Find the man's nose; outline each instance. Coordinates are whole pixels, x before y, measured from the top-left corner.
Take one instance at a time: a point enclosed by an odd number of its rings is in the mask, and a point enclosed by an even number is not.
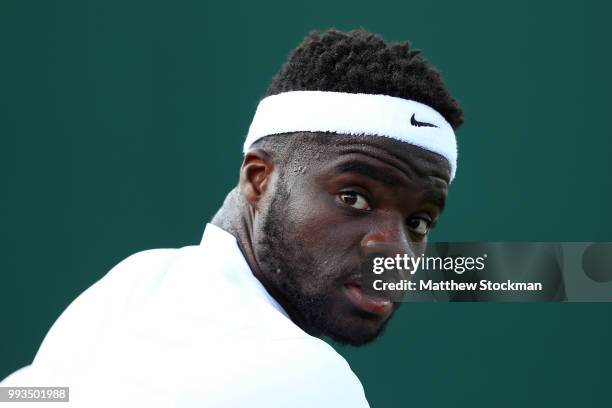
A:
[[[361,248],[366,256],[388,256],[393,257],[398,254],[402,256],[405,254],[409,256],[414,256],[413,252],[403,219],[394,219],[396,218],[379,222],[373,225],[361,241]]]

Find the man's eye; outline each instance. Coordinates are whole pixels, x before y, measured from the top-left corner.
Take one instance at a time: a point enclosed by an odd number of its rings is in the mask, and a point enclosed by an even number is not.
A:
[[[430,226],[430,222],[422,218],[412,218],[408,220],[408,228],[414,232],[415,233],[421,235],[425,235],[429,232]]]
[[[367,200],[363,195],[356,192],[343,192],[339,194],[340,200],[345,204],[359,210],[371,210],[370,205]]]

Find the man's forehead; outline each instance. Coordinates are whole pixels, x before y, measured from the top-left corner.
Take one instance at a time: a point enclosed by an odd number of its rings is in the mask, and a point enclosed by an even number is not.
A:
[[[440,155],[420,147],[401,141],[386,137],[337,135],[332,143],[326,147],[329,159],[337,159],[349,154],[360,154],[394,167],[414,178],[436,178],[448,183],[450,179],[450,166],[447,160]]]

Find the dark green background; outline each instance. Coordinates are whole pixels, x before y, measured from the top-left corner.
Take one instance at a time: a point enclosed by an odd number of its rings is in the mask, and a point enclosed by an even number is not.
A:
[[[601,2],[568,1],[542,2],[390,2],[356,1],[258,2],[10,1],[0,1],[0,165],[1,183],[0,378],[31,361],[46,331],[70,301],[123,258],[141,249],[182,246],[198,242],[205,223],[237,180],[242,141],[259,98],[290,50],[312,29],[333,27],[348,29],[362,26],[395,41],[410,39],[441,70],[451,90],[465,107],[467,123],[458,133],[460,149],[458,179],[453,183],[447,209],[433,239],[453,241],[612,241],[610,138],[610,7]],[[612,407],[612,304],[406,304],[381,340],[362,349],[340,348],[363,383],[372,407],[515,407],[519,406]]]

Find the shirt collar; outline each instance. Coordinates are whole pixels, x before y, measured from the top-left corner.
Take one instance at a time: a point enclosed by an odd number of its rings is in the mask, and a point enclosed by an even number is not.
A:
[[[207,223],[202,239],[200,243],[200,247],[206,248],[213,256],[222,257],[223,264],[230,269],[233,276],[242,285],[247,287],[254,294],[264,300],[288,318],[290,318],[283,308],[269,293],[257,278],[253,274],[239,246],[236,238],[230,233],[211,223]]]

